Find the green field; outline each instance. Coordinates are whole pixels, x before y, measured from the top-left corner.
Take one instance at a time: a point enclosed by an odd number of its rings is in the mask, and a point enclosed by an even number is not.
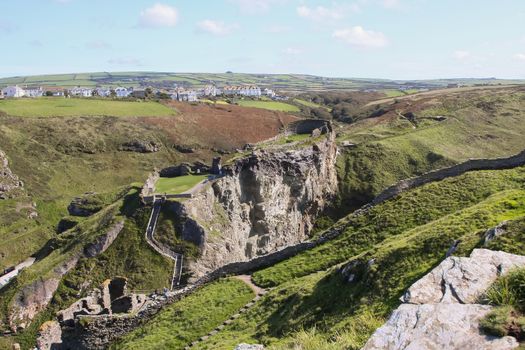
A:
[[[176,114],[175,111],[157,102],[138,102],[73,98],[69,99],[59,98],[40,98],[36,99],[14,99],[0,100],[0,110],[12,116],[30,117],[39,116],[47,117],[52,116],[105,116],[126,117],[149,116],[172,116]]]
[[[186,191],[190,189],[208,177],[208,175],[188,175],[184,176],[180,176],[171,178],[161,178],[157,181],[155,191],[157,193],[178,194]]]
[[[301,110],[297,107],[286,103],[281,102],[269,101],[245,100],[239,100],[235,102],[241,106],[246,107],[250,107],[259,108],[277,111],[290,112],[298,112]]]
[[[313,102],[297,98],[296,97],[293,101],[307,107],[314,108],[322,108],[328,111],[330,111],[330,108],[327,107]]]
[[[126,336],[123,341],[111,347],[113,349],[141,350],[146,349],[181,349],[188,344],[211,331],[236,312],[254,297],[253,291],[242,281],[232,278],[218,281],[206,286],[185,298],[166,307],[151,321]]]

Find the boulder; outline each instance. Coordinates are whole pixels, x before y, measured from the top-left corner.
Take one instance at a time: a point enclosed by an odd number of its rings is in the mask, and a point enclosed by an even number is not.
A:
[[[132,140],[121,145],[120,150],[133,152],[144,153],[149,153],[158,152],[160,149],[160,144],[154,141],[140,140]]]
[[[46,321],[40,326],[36,343],[36,348],[39,350],[57,350],[61,348],[62,342],[61,338],[62,334],[61,328],[59,323],[55,321]]]
[[[193,153],[196,151],[193,148],[181,145],[174,145],[173,147],[178,151],[181,153]]]
[[[264,350],[264,346],[259,344],[251,344],[241,343],[235,347],[235,350]]]
[[[387,350],[423,350],[446,349],[477,350],[503,350],[516,348],[519,344],[514,337],[495,338],[479,333],[479,321],[491,310],[491,306],[471,304],[429,304],[423,305],[403,304],[394,311],[387,323],[378,329],[362,350]]]
[[[521,266],[525,266],[525,256],[520,256],[498,251],[493,251],[485,249],[475,249],[469,258],[465,257],[450,257],[445,260],[428,274],[411,286],[402,298],[402,302],[415,304],[436,303],[474,303],[489,286],[495,281],[498,276],[514,267]]]
[[[9,163],[7,157],[4,152],[0,151],[0,199],[5,199],[15,197],[22,193],[23,185],[22,181],[13,173],[9,167]]]

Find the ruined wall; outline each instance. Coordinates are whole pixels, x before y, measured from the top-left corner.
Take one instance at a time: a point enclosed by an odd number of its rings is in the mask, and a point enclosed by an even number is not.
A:
[[[198,244],[202,253],[198,260],[190,264],[189,268],[194,275],[193,281],[209,272],[229,263],[247,261],[304,241],[310,232],[317,216],[327,205],[338,189],[335,163],[337,155],[337,149],[333,134],[328,134],[324,139],[310,146],[299,149],[267,152],[263,150],[254,152],[251,156],[238,161],[227,171],[227,175],[215,181],[192,198],[182,203],[179,214],[186,219],[181,231],[184,239]]]
[[[327,120],[317,119],[305,119],[290,123],[286,128],[286,133],[301,134],[310,134],[316,129],[324,129],[327,131],[332,132],[332,127],[331,122]]]

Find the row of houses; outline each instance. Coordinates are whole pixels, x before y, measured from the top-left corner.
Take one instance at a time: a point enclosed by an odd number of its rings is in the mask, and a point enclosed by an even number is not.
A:
[[[96,89],[78,86],[68,89],[57,87],[20,87],[16,85],[8,87],[0,91],[0,97],[18,98],[23,97],[31,97],[54,96],[61,97],[65,96],[88,97],[98,96],[103,97],[111,97],[124,98],[128,97],[143,98],[147,96],[146,90],[133,88],[119,87],[115,88],[97,87]],[[263,95],[273,98],[277,96],[273,90],[267,88],[263,89],[255,85],[225,86],[221,88],[214,85],[208,85],[201,89],[193,89],[177,88],[170,90],[162,90],[150,91],[155,94],[167,94],[171,99],[186,102],[193,102],[197,101],[199,97],[234,96],[260,97]]]

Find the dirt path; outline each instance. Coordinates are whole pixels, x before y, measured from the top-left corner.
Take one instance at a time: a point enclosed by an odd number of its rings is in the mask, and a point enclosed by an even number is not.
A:
[[[233,277],[242,281],[248,285],[254,292],[257,295],[262,295],[266,293],[266,290],[256,285],[252,282],[251,275],[238,275]]]
[[[23,262],[15,266],[14,270],[8,273],[1,276],[0,277],[0,289],[7,285],[12,278],[16,277],[21,270],[32,265],[35,261],[36,260],[34,257],[30,257]]]

